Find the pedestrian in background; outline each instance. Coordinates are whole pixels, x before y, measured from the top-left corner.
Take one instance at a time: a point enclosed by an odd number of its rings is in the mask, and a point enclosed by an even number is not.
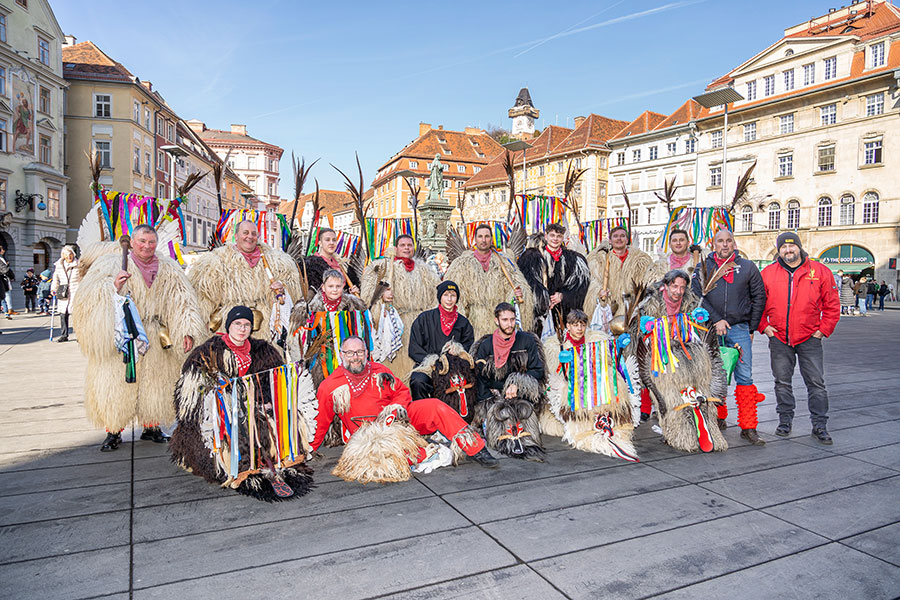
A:
[[[873,309],[874,305],[875,298],[877,294],[879,287],[876,281],[873,279],[868,281],[867,287],[866,298],[866,309]]]
[[[889,293],[889,289],[885,281],[883,279],[878,291],[879,309],[880,311],[884,311],[884,306],[885,298]]]
[[[40,311],[38,314],[42,316],[50,314],[51,294],[51,282],[52,272],[48,269],[41,272],[40,277],[40,282],[38,286],[38,294]]]
[[[78,260],[73,246],[67,245],[62,250],[61,257],[56,263],[51,285],[51,294],[57,298],[57,310],[61,318],[61,328],[60,335],[57,341],[62,342],[68,341],[69,325],[69,319],[71,312],[71,300],[77,290],[80,279],[80,275],[78,267]]]
[[[6,249],[0,245],[0,310],[5,311],[7,319],[12,319],[12,315],[18,314],[12,310],[11,295],[12,283],[15,279],[14,273],[7,261],[6,254]]]
[[[22,288],[25,299],[25,304],[26,314],[36,310],[37,289],[40,281],[35,277],[33,269],[27,269],[25,275],[20,284]]]
[[[858,307],[861,314],[865,315],[867,312],[867,294],[868,286],[866,277],[861,277],[854,286],[853,291],[856,298]]]

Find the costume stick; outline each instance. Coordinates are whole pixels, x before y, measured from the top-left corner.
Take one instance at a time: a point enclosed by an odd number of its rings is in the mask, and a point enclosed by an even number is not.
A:
[[[120,237],[119,241],[122,251],[121,271],[127,271],[128,267],[128,253],[130,249],[130,236],[124,235]]]
[[[276,280],[271,270],[267,260],[264,253],[263,253],[261,245],[257,245],[260,249],[260,256],[263,263],[265,269],[269,278],[270,284],[274,284]],[[276,299],[282,306],[285,302],[283,292],[276,293]]]
[[[54,295],[51,304],[51,312],[50,314],[51,318],[50,325],[50,341],[53,342],[53,334],[55,317],[58,299],[56,295]]]

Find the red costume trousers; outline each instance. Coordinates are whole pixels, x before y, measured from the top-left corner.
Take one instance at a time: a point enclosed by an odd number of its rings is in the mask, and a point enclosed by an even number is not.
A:
[[[421,435],[428,435],[438,431],[450,441],[466,428],[467,424],[458,413],[446,404],[435,398],[427,398],[410,402],[407,407],[407,411],[410,423]],[[477,434],[475,443],[467,444],[462,437],[456,440],[462,450],[469,456],[473,456],[485,447],[485,441]]]

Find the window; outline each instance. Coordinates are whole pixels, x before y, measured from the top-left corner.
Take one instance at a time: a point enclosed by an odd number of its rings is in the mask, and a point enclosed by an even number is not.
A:
[[[652,160],[658,158],[658,148],[657,146],[653,146],[649,148],[649,159]]]
[[[7,19],[6,15],[0,14],[0,42],[7,42]]]
[[[276,195],[275,194],[275,186],[274,182],[270,182],[268,185],[268,194],[272,196]],[[445,181],[445,184],[449,183],[449,181]],[[447,186],[445,185],[445,189]]]
[[[778,156],[778,177],[792,177],[792,154],[784,154]]]
[[[446,190],[450,188],[450,181],[447,179],[446,178],[443,182],[443,189]]]
[[[829,172],[835,170],[835,144],[830,144],[828,145],[820,146],[818,149],[818,166],[817,168],[818,172]]]
[[[0,96],[7,96],[6,89],[6,68],[0,65]]]
[[[48,114],[51,112],[51,98],[49,89],[41,86],[39,90],[38,108],[40,112]]]
[[[480,172],[481,171],[481,167],[476,166],[474,167],[473,168],[473,172],[476,174]]]
[[[690,138],[685,141],[685,152],[689,154],[696,151],[696,138]]]
[[[639,210],[637,209],[632,209],[630,212],[630,221],[631,225],[635,225],[639,224]]]
[[[869,48],[869,64],[870,68],[880,67],[884,65],[884,52],[885,46],[883,41],[871,45]]]
[[[151,168],[151,156],[150,152],[145,152],[144,159],[144,174],[149,177],[152,171]]]
[[[752,232],[753,228],[753,210],[751,206],[745,205],[741,210],[741,230],[744,232]]]
[[[721,148],[723,145],[723,140],[722,131],[712,131],[711,134],[711,148],[715,149],[716,148]]]
[[[648,237],[641,237],[641,247],[643,251],[649,253],[653,253],[655,240],[652,236]]]
[[[884,92],[873,94],[866,96],[866,116],[873,116],[883,114],[884,110]]]
[[[556,163],[556,172],[559,173],[563,173],[564,171],[564,165],[562,161],[560,161]]]
[[[563,188],[563,184],[556,184],[555,187],[555,195],[558,197],[562,197],[564,190]]]
[[[754,79],[746,84],[746,100],[751,101],[757,99],[757,83]]]
[[[44,135],[39,135],[39,161],[45,164],[51,164],[51,137]]]
[[[607,167],[607,157],[605,156],[601,156],[600,159],[600,168],[602,169],[606,169]]]
[[[582,167],[582,158],[579,157],[574,159],[574,168],[577,169],[581,169]]]
[[[133,148],[133,170],[137,173],[141,173],[141,151],[139,147],[135,146]]]
[[[174,141],[175,134],[174,131],[175,131],[174,126],[172,123],[168,123],[167,126],[167,134],[166,139],[169,141]]]
[[[671,142],[666,145],[667,156],[674,156],[676,153],[676,144],[675,142]]]
[[[417,169],[418,167],[418,162],[416,161],[410,161],[409,164],[409,168],[412,169]]]
[[[7,184],[7,180],[3,178],[0,178],[0,210],[6,210],[7,208],[6,196]]]
[[[824,60],[824,77],[825,81],[836,78],[836,73],[837,61],[836,57],[829,57]]]
[[[58,219],[60,216],[60,190],[52,188],[47,188],[47,217]]]
[[[794,71],[795,70],[792,69],[784,71],[784,85],[785,91],[790,91],[794,89]]]
[[[140,121],[141,113],[141,106],[139,102],[135,100],[133,103],[133,119],[136,123],[140,124],[141,120]]]
[[[157,116],[156,125],[156,133],[160,135],[160,136],[164,136],[165,132],[165,121],[161,118]]]
[[[818,200],[818,227],[824,227],[831,226],[832,222],[832,202],[830,198],[826,197],[823,197]]]
[[[94,94],[95,112],[95,117],[106,118],[111,117],[111,95],[105,94]]]
[[[600,182],[598,186],[598,192],[600,197],[606,197],[607,193],[607,186],[605,182]]]
[[[633,150],[633,157],[632,162],[639,162],[641,159],[641,150],[639,149],[635,149],[637,150]]]
[[[256,157],[254,156],[249,156],[248,159],[248,170],[255,170],[256,168]]]
[[[876,164],[880,164],[883,162],[882,158],[882,139],[875,140],[864,142],[864,163],[868,165]]]
[[[50,66],[50,46],[48,41],[42,37],[38,37],[38,57],[40,62],[46,66]]]
[[[111,168],[111,141],[99,141],[95,140],[93,143],[96,152],[100,158],[100,166],[107,169]]]
[[[806,86],[811,85],[815,83],[815,66],[814,62],[809,64],[805,65],[804,64],[803,69],[804,85]]]
[[[840,225],[850,225],[854,224],[855,216],[855,198],[850,194],[846,194],[841,198],[840,205]]]
[[[764,76],[764,95],[767,97],[773,95],[775,92],[775,75]]]
[[[625,153],[623,152],[618,152],[617,155],[617,165],[624,165],[625,163]]]
[[[744,141],[747,142],[756,140],[757,136],[757,126],[756,121],[752,123],[748,123],[743,126],[744,137]]]
[[[722,183],[722,167],[711,167],[709,172],[710,174],[710,187],[720,187]]]
[[[465,173],[466,172],[466,168],[465,165],[457,165],[457,171],[461,173]]]
[[[784,115],[780,117],[780,134],[788,134],[794,132],[794,114]]]
[[[879,198],[877,193],[873,192],[867,192],[863,199],[863,224],[871,224],[878,223],[879,217]]]
[[[781,209],[780,204],[776,202],[772,202],[768,207],[768,230],[779,230],[781,227]]]
[[[831,104],[820,107],[821,124],[824,126],[828,125],[832,125],[836,123],[836,104]]]
[[[149,108],[145,108],[144,111],[144,119],[145,127],[149,132],[151,129],[151,112]]]
[[[165,171],[165,154],[161,151],[157,151],[157,169]]]
[[[647,210],[647,222],[648,224],[653,222],[654,214],[654,207],[649,207],[645,210]]]
[[[543,177],[545,174],[545,167],[544,165],[540,165],[538,168],[538,176],[539,176]]]
[[[166,196],[166,189],[165,184],[159,183],[157,189],[157,198],[165,198]],[[232,201],[234,201],[234,188],[232,188]]]
[[[0,152],[7,152],[7,120],[3,117],[0,121]]]
[[[791,230],[795,230],[799,228],[800,216],[800,203],[796,200],[790,200],[787,205],[787,228]]]

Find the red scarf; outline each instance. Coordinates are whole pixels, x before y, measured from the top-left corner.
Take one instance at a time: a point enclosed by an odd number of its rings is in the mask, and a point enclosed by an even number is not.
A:
[[[559,262],[564,248],[560,245],[555,251],[550,249],[549,246],[545,248],[546,252],[550,255],[554,262]]]
[[[251,364],[251,358],[250,353],[251,345],[248,339],[241,345],[236,345],[227,333],[217,333],[216,335],[220,336],[226,345],[233,353],[235,357],[238,369],[238,375],[242,376],[246,375]]]
[[[673,253],[669,255],[668,259],[670,270],[678,269],[682,269],[688,262],[692,257],[689,253],[683,256],[679,256]]]
[[[262,255],[260,246],[256,246],[252,252],[246,253],[239,249],[239,251],[252,269],[258,264]]]
[[[317,252],[316,255],[323,259],[331,268],[342,271],[340,264],[335,256],[333,255],[329,257],[326,256],[320,252]]]
[[[614,251],[613,252],[620,260],[623,265],[628,256],[628,252],[629,252],[628,248],[626,247],[624,254],[620,255]]]
[[[412,258],[400,257],[395,257],[395,260],[402,262],[407,272],[412,272],[415,266],[415,262]]]
[[[335,300],[331,300],[322,292],[322,299],[324,304],[327,311],[332,312],[337,311],[340,304],[342,300],[342,294]]]
[[[454,305],[452,312],[447,310],[440,304],[438,306],[440,317],[440,321],[441,329],[445,336],[449,336],[458,317],[457,307]]]
[[[346,377],[350,390],[351,398],[357,398],[363,394],[368,387],[372,374],[371,362],[367,362],[363,372],[359,374],[355,374],[345,367],[342,366],[344,376]]]
[[[667,315],[670,319],[680,312],[681,306],[681,301],[675,301],[670,299],[667,290],[664,285],[662,288],[662,295],[665,303]]]
[[[728,257],[724,259],[720,259],[717,253],[711,253],[717,265],[717,268],[720,268],[727,263],[731,261],[735,260],[736,256],[736,250]],[[734,269],[731,267],[723,277],[724,280],[728,283],[733,283],[734,279]]]
[[[147,288],[151,287],[158,273],[159,265],[158,257],[154,254],[150,260],[146,262],[144,262],[135,255],[132,251],[130,256],[135,265],[141,273]]]
[[[566,340],[572,344],[573,348],[578,349],[585,344],[585,339],[584,335],[579,341],[574,340],[568,332],[566,332]]]
[[[507,361],[515,340],[516,334],[515,330],[508,339],[504,339],[498,327],[492,334],[492,338],[494,354],[494,363],[496,368],[501,368]]]
[[[474,256],[478,261],[481,265],[484,271],[487,272],[489,271],[490,261],[492,252],[490,250],[482,256],[481,252],[477,250],[473,251]]]

